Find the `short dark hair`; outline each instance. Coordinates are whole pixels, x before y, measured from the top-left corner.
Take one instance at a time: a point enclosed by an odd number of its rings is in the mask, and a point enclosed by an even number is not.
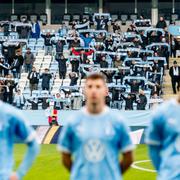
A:
[[[177,63],[176,59],[173,63],[173,64],[177,64]]]
[[[99,79],[103,81],[105,83],[106,83],[106,79],[105,76],[99,73],[94,73],[90,74],[88,77],[87,75],[86,81],[91,80],[99,80]]]

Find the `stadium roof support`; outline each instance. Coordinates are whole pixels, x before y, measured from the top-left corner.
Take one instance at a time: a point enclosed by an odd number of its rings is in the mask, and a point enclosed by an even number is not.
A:
[[[13,11],[15,11],[14,8],[15,10],[14,5],[14,0],[12,0],[12,14],[16,13]]]
[[[99,0],[99,13],[103,13],[103,0]]]
[[[137,14],[137,0],[135,0],[135,6],[134,13]]]
[[[175,0],[172,0],[172,13],[175,13]]]
[[[65,0],[65,14],[69,13],[68,12],[67,4],[68,4],[67,0]]]
[[[151,13],[152,25],[155,26],[157,24],[158,20],[158,0],[152,0],[152,4]]]
[[[46,8],[47,20],[47,24],[51,24],[51,0],[46,0]]]

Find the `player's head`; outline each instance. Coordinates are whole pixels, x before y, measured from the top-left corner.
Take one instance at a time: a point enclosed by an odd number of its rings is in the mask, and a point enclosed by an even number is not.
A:
[[[107,96],[108,92],[108,90],[104,76],[100,74],[96,73],[89,75],[86,79],[85,88],[84,90],[86,98],[87,105],[93,105],[95,106],[100,105],[104,105],[105,103],[105,97]]]

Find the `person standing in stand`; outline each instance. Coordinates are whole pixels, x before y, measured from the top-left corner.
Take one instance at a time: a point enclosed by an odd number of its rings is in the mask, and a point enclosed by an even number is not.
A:
[[[180,67],[178,65],[176,60],[175,62],[174,60],[173,65],[174,66],[170,67],[169,74],[171,77],[171,81],[172,85],[173,93],[176,94],[176,88],[179,92],[180,84]],[[177,83],[177,88],[176,86]]]

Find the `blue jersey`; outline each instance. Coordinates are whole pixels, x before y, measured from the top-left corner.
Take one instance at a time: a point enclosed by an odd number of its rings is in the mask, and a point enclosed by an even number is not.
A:
[[[147,131],[146,141],[150,146],[150,154],[153,162],[158,172],[158,179],[161,180],[180,180],[180,105],[174,100],[172,100],[167,102],[160,106],[156,112],[154,113],[151,124]]]
[[[119,111],[110,110],[109,108],[105,108],[105,111],[98,115],[92,115],[87,112],[85,108],[77,112],[71,119],[68,124],[63,130],[60,136],[58,144],[60,151],[67,152],[72,154],[74,158],[73,166],[71,172],[71,180],[96,180],[94,179],[102,180],[122,180],[119,160],[119,152],[125,153],[132,150],[134,147],[132,143],[131,139],[129,135],[129,129],[124,123]]]
[[[13,170],[13,147],[14,139],[15,137],[21,140],[25,143],[31,143],[35,138],[35,134],[33,130],[25,123],[24,119],[21,115],[21,113],[13,107],[4,103],[3,104],[0,100],[0,180],[7,180]],[[25,171],[26,167],[25,166],[21,168],[20,167],[21,171]],[[34,155],[33,152],[31,158],[35,156]],[[28,163],[27,161],[26,164]]]

